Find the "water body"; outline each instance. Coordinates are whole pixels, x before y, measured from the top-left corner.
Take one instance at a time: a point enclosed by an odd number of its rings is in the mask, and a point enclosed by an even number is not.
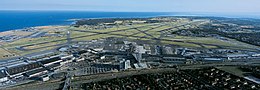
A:
[[[68,21],[69,19],[73,19],[92,18],[111,18],[115,17],[124,18],[144,17],[163,16],[172,14],[170,13],[166,13],[138,12],[97,12],[77,11],[0,11],[0,32],[17,29],[22,29],[22,28],[38,26],[53,25],[69,25],[74,21]]]
[[[231,12],[227,13],[229,12],[223,13],[218,13],[210,12],[212,13],[202,12],[198,13],[194,12],[194,13],[189,12],[191,13],[187,12],[181,12],[183,13],[179,13],[172,15],[175,16],[200,16],[213,17],[211,16],[215,17],[219,17],[232,18],[240,18],[255,19],[260,19],[260,14],[259,12],[253,13],[237,13]]]
[[[0,32],[17,29],[20,29],[28,27],[40,26],[53,25],[69,25],[74,21],[68,21],[69,19],[73,19],[92,18],[111,18],[115,17],[124,18],[129,18],[146,17],[165,16],[209,16],[226,17],[245,18],[260,18],[260,14],[254,14],[248,15],[244,13],[232,13],[228,14],[222,13],[186,13],[182,12],[168,13],[148,12],[97,12],[77,11],[0,11]]]

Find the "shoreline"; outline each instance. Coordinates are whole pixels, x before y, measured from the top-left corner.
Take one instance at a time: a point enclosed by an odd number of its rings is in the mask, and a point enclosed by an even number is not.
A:
[[[158,17],[165,17],[169,16],[178,17],[184,16],[185,17],[215,17],[230,18],[239,18],[254,19],[260,19],[260,17],[255,17],[241,16],[243,17],[239,16],[232,16],[228,15],[218,16],[207,14],[175,14],[177,15],[171,14],[173,15],[161,15],[151,16],[147,16],[141,17],[143,16],[137,17],[136,16],[130,17],[105,17],[89,18],[75,18],[63,20],[63,24],[55,24],[51,25],[53,24],[45,25],[38,25],[32,26],[21,28],[6,30],[0,30],[0,33],[11,31],[17,31],[26,29],[30,28],[34,28],[48,26],[65,26],[74,24],[78,21],[80,20],[93,19],[98,19],[113,18],[143,18]],[[69,24],[64,24],[68,22],[69,22]]]
[[[1,37],[1,33],[9,32],[18,31],[22,31],[23,30],[32,28],[45,27],[60,26],[67,26],[75,24],[76,22],[80,20],[93,19],[99,19],[114,18],[135,18],[137,17],[101,17],[97,18],[81,18],[67,19],[62,22],[70,22],[70,24],[63,25],[63,24],[49,25],[43,25],[35,26],[27,27],[16,29],[6,30],[0,31],[0,35]],[[154,16],[140,17],[137,18],[143,18],[157,17],[161,17],[165,15],[160,15],[158,16]]]
[[[1,33],[10,32],[17,31],[21,31],[27,29],[33,28],[46,27],[61,26],[67,26],[75,24],[76,22],[80,20],[93,19],[99,19],[114,18],[137,18],[135,17],[100,17],[98,18],[81,18],[67,19],[62,21],[65,22],[70,22],[70,24],[62,25],[64,24],[49,25],[43,25],[35,26],[27,27],[16,29],[6,30],[0,31],[0,36],[2,36]],[[159,16],[154,16],[140,17],[136,17],[139,18],[144,18],[157,17],[168,16],[166,15],[157,15]]]
[[[35,26],[27,27],[16,29],[6,30],[0,31],[0,37],[2,37],[6,35],[7,34],[13,33],[18,31],[22,31],[27,29],[31,29],[45,27],[50,27],[63,26],[67,26],[75,24],[76,22],[80,20],[93,19],[99,19],[114,18],[144,18],[159,17],[168,17],[166,16],[175,17],[183,17],[181,16],[188,17],[216,17],[213,15],[208,15],[204,14],[206,15],[190,14],[178,14],[176,15],[160,15],[154,16],[136,17],[106,17],[90,18],[76,18],[63,20],[63,23],[65,24],[61,24],[47,25],[43,25]],[[217,17],[228,18],[239,18],[241,17],[237,17],[223,16],[219,16]],[[246,18],[249,19],[260,19],[260,18],[256,18],[250,17],[252,18]],[[69,24],[66,24],[64,23],[69,22]],[[240,18],[244,18],[246,17],[242,17]]]
[[[93,19],[99,19],[114,18],[147,18],[156,17],[171,16],[175,16],[173,15],[154,15],[154,16],[152,15],[150,16],[137,16],[125,17],[121,16],[123,17],[115,17],[117,16],[113,17],[97,17],[93,18],[95,17],[77,18],[65,19],[59,24],[54,24],[40,25],[31,26],[20,28],[14,29],[4,30],[0,30],[0,33],[8,31],[23,30],[28,28],[32,28],[46,26],[64,26],[71,25],[75,23],[80,20]]]
[[[46,25],[44,26],[40,26],[28,27],[21,29],[17,29],[11,30],[1,31],[0,33],[0,37],[3,36],[9,35],[14,33],[17,32],[27,32],[23,30],[34,29],[36,29],[49,27],[53,27],[64,26],[69,26],[67,25]],[[30,30],[32,31],[26,31],[28,32],[32,32],[36,30]]]
[[[61,26],[68,26],[73,24],[77,22],[77,20],[83,20],[81,18],[77,19],[76,18],[74,19],[68,19],[64,20],[59,24],[54,24],[40,25],[30,26],[26,27],[26,26],[22,28],[13,29],[5,30],[0,30],[0,35],[1,37],[1,33],[10,32],[16,31],[20,31],[33,28],[46,27]]]

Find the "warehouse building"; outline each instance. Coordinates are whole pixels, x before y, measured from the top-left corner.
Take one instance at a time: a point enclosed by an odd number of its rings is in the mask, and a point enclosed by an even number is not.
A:
[[[59,58],[61,57],[55,57],[51,58],[39,61],[39,62],[45,66],[49,66],[50,65],[58,62],[62,62],[63,61]]]
[[[49,72],[44,68],[39,68],[32,70],[25,73],[23,75],[27,77],[33,77]]]
[[[25,64],[25,63],[17,65],[12,65],[14,66],[7,67],[7,72],[10,76],[12,78],[13,77],[17,78],[22,77],[22,74],[27,71],[32,70],[36,68],[42,67],[41,66],[41,65],[35,62],[33,63]]]

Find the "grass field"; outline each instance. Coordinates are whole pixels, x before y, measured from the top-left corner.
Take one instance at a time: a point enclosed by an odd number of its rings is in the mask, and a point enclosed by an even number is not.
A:
[[[9,53],[11,52],[3,48],[0,48],[0,60],[2,58],[6,58],[11,57],[16,55],[17,54]]]
[[[240,67],[232,66],[223,66],[221,67],[216,67],[219,69],[230,73],[241,77],[245,77],[244,76],[243,74],[247,72],[243,72],[243,71],[238,68]]]
[[[62,34],[64,34],[64,36],[60,37],[48,37],[30,38],[26,38],[22,39],[12,42],[4,44],[1,46],[0,51],[4,53],[0,53],[0,57],[6,54],[11,54],[10,51],[19,55],[23,55],[33,53],[39,51],[48,50],[53,49],[59,47],[55,45],[58,45],[66,43],[66,36],[67,30],[71,30],[71,35],[72,41],[80,41],[93,40],[110,37],[124,37],[133,40],[141,40],[150,41],[151,43],[158,44],[159,39],[161,39],[160,44],[166,45],[167,44],[172,44],[177,45],[182,47],[197,48],[219,48],[216,46],[220,46],[230,48],[240,48],[238,49],[249,48],[245,45],[237,44],[241,42],[236,42],[236,44],[235,44],[217,39],[213,38],[181,36],[176,35],[168,36],[167,35],[171,35],[169,31],[175,31],[190,27],[196,27],[193,25],[199,24],[201,23],[195,23],[184,19],[183,21],[173,22],[154,23],[152,24],[135,24],[130,26],[128,25],[120,25],[112,28],[100,29],[94,29],[83,27],[78,27],[80,28],[66,26],[48,27],[42,27],[40,28],[41,30],[49,33],[53,33],[58,32]],[[29,45],[23,48],[27,49],[31,49],[33,50],[25,51],[20,51],[16,49],[16,47],[21,46],[26,46],[24,45]],[[190,25],[187,25],[187,27],[181,27],[175,28],[173,27],[184,25],[188,24],[186,23],[194,23]],[[160,32],[163,30],[167,30],[166,32]],[[182,41],[180,42],[176,42],[173,40]],[[77,38],[77,37],[81,37],[82,38]],[[4,49],[8,49],[8,51],[6,50]]]

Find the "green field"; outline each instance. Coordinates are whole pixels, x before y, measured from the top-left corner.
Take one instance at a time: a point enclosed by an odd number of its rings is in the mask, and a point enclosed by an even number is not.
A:
[[[0,60],[2,58],[6,58],[14,56],[15,54],[10,52],[10,51],[7,50],[3,48],[0,48],[0,53],[1,51],[0,56]]]
[[[26,38],[18,40],[13,42],[7,43],[1,46],[0,51],[4,52],[5,54],[0,54],[0,59],[2,55],[8,54],[12,55],[14,53],[17,55],[23,55],[33,53],[39,51],[48,50],[53,49],[58,47],[57,45],[65,44],[66,42],[66,34],[67,30],[71,30],[71,35],[72,41],[78,41],[95,40],[110,37],[123,37],[127,38],[131,40],[141,40],[150,41],[151,43],[158,44],[159,41],[162,45],[171,44],[177,45],[182,47],[197,48],[218,48],[218,46],[220,46],[224,48],[245,49],[252,49],[245,46],[246,45],[243,46],[236,44],[213,38],[203,37],[194,37],[184,36],[172,35],[171,32],[174,31],[181,30],[189,27],[191,28],[196,26],[193,25],[200,25],[201,23],[196,22],[192,22],[184,19],[183,21],[173,22],[168,22],[148,24],[147,23],[143,24],[135,24],[130,26],[128,25],[121,25],[115,26],[112,28],[103,28],[95,29],[87,27],[80,27],[78,28],[65,26],[67,27],[63,27],[49,28],[43,29],[41,30],[46,31],[49,33],[53,33],[58,32],[64,34],[64,36],[60,37],[48,37],[30,38]],[[23,48],[27,49],[31,49],[33,50],[24,51],[20,51],[15,48],[21,46],[26,46],[24,45],[29,45]],[[172,28],[174,27],[186,24],[189,23],[193,23],[184,27]],[[167,30],[170,29],[169,32],[160,32],[163,30]],[[155,38],[159,39],[160,40],[155,40]],[[207,23],[206,19],[204,22]],[[175,42],[177,41],[175,40],[179,41],[181,42]],[[238,42],[236,43],[240,43],[242,42]]]
[[[219,69],[230,73],[241,77],[244,77],[243,73],[244,74],[247,72],[243,72],[243,71],[238,68],[240,67],[232,66],[223,66],[221,67],[216,67]]]

